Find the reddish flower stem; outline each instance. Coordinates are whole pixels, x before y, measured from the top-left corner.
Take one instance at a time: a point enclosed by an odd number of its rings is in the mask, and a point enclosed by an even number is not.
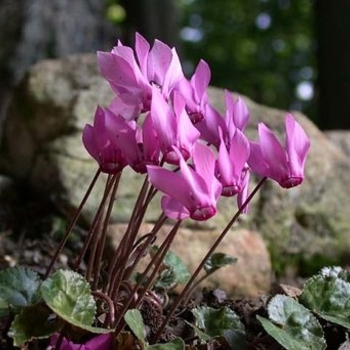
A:
[[[91,241],[93,237],[96,233],[96,230],[99,224],[101,216],[104,210],[107,199],[113,185],[114,181],[110,180],[112,181],[107,181],[105,192],[102,199],[99,207],[96,213],[87,237],[85,240],[83,247],[80,252],[80,253],[75,262],[74,266],[74,270],[78,269],[85,255]],[[120,176],[119,174],[117,175],[113,175],[113,177]]]
[[[183,290],[171,307],[161,326],[159,328],[153,340],[155,344],[164,330],[170,319],[181,302],[183,300],[187,297],[187,293],[190,289],[192,284],[202,269],[204,265],[218,246],[246,207],[265,182],[267,178],[265,176],[256,186],[249,196],[236,213],[216,240],[207,253],[193,274]]]
[[[158,271],[163,260],[176,234],[181,223],[180,219],[172,229],[167,237],[164,241],[161,246],[157,251],[153,258],[139,278],[137,283],[134,287],[128,300],[124,304],[123,308],[120,312],[115,322],[114,328],[115,328],[117,334],[123,328],[124,324],[121,322],[125,312],[130,306],[132,302],[134,297],[137,293],[150,270],[155,263],[156,265],[151,275],[147,284],[143,289],[143,293],[138,297],[132,308],[137,308],[142,301],[144,296],[147,292],[153,281],[155,275]]]
[[[111,295],[118,290],[121,282],[125,267],[133,246],[142,221],[143,216],[140,221],[140,213],[146,194],[148,187],[148,178],[146,177],[133,210],[126,232],[119,245],[109,266],[107,274],[109,281],[108,285],[106,286],[107,294]]]
[[[75,213],[69,225],[66,230],[65,234],[56,250],[54,255],[48,267],[44,276],[45,280],[50,274],[54,265],[57,260],[58,257],[61,253],[71,233],[73,228],[77,221],[88,198],[91,193],[92,190],[95,185],[97,180],[101,173],[101,169],[98,169],[91,182],[79,206],[75,212]]]
[[[119,174],[114,180],[114,182],[108,205],[107,211],[105,216],[101,233],[97,243],[97,244],[93,246],[97,248],[92,251],[95,253],[89,256],[89,265],[91,261],[91,265],[94,273],[93,280],[93,290],[97,290],[100,274],[101,265],[102,261],[103,253],[105,246],[106,239],[108,226],[110,221],[111,214],[112,212],[116,194],[118,188],[119,182],[121,176]]]

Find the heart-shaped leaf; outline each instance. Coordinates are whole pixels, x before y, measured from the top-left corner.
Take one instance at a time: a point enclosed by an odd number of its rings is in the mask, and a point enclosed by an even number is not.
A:
[[[106,333],[110,331],[106,329],[91,326],[94,320],[96,309],[96,304],[91,292],[89,283],[79,273],[69,270],[58,270],[43,282],[40,289],[43,298],[47,305],[60,317],[71,324],[94,333]]]
[[[336,274],[333,270],[328,273],[324,272],[310,278],[305,284],[300,298],[300,302],[318,314],[323,318],[329,321],[340,325],[346,328],[350,328],[350,284],[347,280],[347,276],[340,272]]]
[[[166,268],[160,275],[154,286],[158,288],[169,289],[173,287],[177,284],[183,284],[187,282],[191,275],[187,267],[179,256],[169,250],[166,254],[163,262]],[[151,250],[151,254],[155,254],[159,248],[157,246],[153,246]]]
[[[290,297],[283,295],[277,295],[270,300],[268,307],[268,314],[271,321],[262,317],[257,316],[258,319],[267,333],[271,335],[275,340],[288,350],[321,350],[326,348],[326,343],[323,335],[323,331],[321,326],[314,315],[306,308]]]
[[[27,268],[16,267],[13,267],[0,271],[0,289],[1,309],[4,311],[5,302],[9,306],[14,307],[18,311],[22,307],[36,304],[40,299],[39,286],[41,282],[40,277],[36,272]]]
[[[26,342],[35,339],[46,338],[60,330],[63,324],[62,320],[55,315],[49,308],[42,304],[38,304],[33,306],[24,307],[21,311],[15,318],[10,328],[9,335],[13,338],[15,346],[20,346]]]
[[[204,306],[202,307],[193,308],[192,312],[195,317],[198,328],[202,330],[205,336],[201,338],[203,341],[207,341],[207,335],[212,337],[223,336],[231,347],[238,350],[245,349],[245,329],[238,316],[234,311],[226,307],[216,309]]]
[[[210,257],[206,262],[204,266],[204,269],[208,275],[223,267],[229,265],[235,265],[238,259],[232,256],[228,255],[224,253],[219,252],[211,255]]]

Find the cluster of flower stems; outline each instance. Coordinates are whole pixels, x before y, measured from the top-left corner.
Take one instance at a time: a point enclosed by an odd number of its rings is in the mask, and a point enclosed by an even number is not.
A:
[[[157,40],[152,48],[140,34],[135,35],[135,50],[118,42],[111,52],[98,52],[98,63],[102,76],[108,81],[116,96],[107,108],[97,107],[93,125],[87,124],[83,131],[82,140],[87,151],[96,161],[99,167],[46,272],[49,276],[73,229],[93,188],[102,174],[105,179],[105,190],[92,222],[82,249],[73,265],[74,270],[80,271],[83,260],[87,262],[85,277],[91,285],[93,295],[106,306],[103,326],[119,333],[125,326],[123,316],[127,310],[139,308],[145,298],[156,304],[163,312],[164,306],[161,297],[153,292],[153,287],[165,256],[169,250],[182,222],[188,219],[205,221],[217,214],[217,203],[220,196],[236,197],[238,210],[210,248],[176,300],[171,305],[166,307],[164,320],[152,341],[157,342],[173,314],[181,303],[187,302],[200,279],[199,275],[204,265],[241,214],[248,212],[248,204],[268,177],[284,188],[295,187],[304,181],[304,167],[310,144],[306,133],[292,115],[288,113],[285,118],[286,144],[281,143],[273,132],[261,122],[258,127],[259,142],[248,140],[244,133],[249,119],[249,111],[243,99],[239,97],[234,100],[230,92],[225,91],[225,111],[223,115],[210,104],[207,91],[210,79],[210,68],[202,59],[190,80],[184,76],[176,50]],[[128,223],[127,229],[107,265],[104,259],[108,227],[123,171],[128,166],[145,178]],[[151,260],[136,282],[131,282],[138,263],[149,252],[157,237],[158,232],[167,219],[172,219],[174,224],[158,249],[151,256]],[[146,213],[157,192],[161,193],[161,213],[151,232],[139,238],[140,227],[145,221]],[[261,179],[253,190],[249,189],[250,172],[257,174]]]
[[[161,214],[150,233],[138,238],[138,234],[149,204],[154,197],[157,191],[150,185],[146,176],[141,190],[137,199],[125,233],[113,256],[105,270],[107,271],[102,278],[101,273],[103,258],[106,244],[107,232],[116,195],[121,176],[121,172],[116,175],[109,175],[106,181],[104,195],[96,212],[89,231],[82,248],[73,265],[75,270],[79,272],[83,260],[89,250],[85,277],[91,284],[93,295],[105,303],[108,308],[103,326],[112,329],[117,333],[121,331],[125,325],[123,321],[123,316],[128,309],[134,309],[139,307],[145,298],[152,298],[162,310],[162,301],[152,291],[153,284],[166,254],[169,250],[182,221],[178,220],[174,225],[134,285],[130,284],[130,279],[138,264],[155,241],[158,232],[167,219],[165,215]],[[169,320],[183,300],[187,302],[196,285],[196,281],[205,263],[210,257],[224,238],[245,208],[267,179],[266,177],[259,182],[241,207],[232,218],[212,245],[177,298],[169,308],[168,312],[153,341],[156,342],[165,328]],[[71,233],[93,188],[102,173],[98,169],[82,201],[70,223],[46,271],[45,278],[49,276]]]

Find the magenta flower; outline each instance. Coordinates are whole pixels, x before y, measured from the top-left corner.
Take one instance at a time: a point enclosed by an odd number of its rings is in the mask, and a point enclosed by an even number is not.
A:
[[[143,173],[147,171],[146,165],[149,164],[158,165],[160,152],[158,140],[154,130],[152,121],[149,115],[147,115],[141,129],[134,121],[128,121],[119,115],[115,115],[111,110],[107,109],[105,110],[106,120],[106,125],[110,133],[110,137],[117,149],[120,150],[128,165],[133,168],[136,172]]]
[[[205,110],[205,119],[196,124],[197,129],[201,132],[201,138],[213,145],[218,149],[219,149],[221,141],[220,131],[222,133],[224,141],[228,146],[237,128],[238,129],[243,132],[248,124],[249,118],[249,112],[244,100],[240,97],[234,100],[231,92],[225,89],[225,98],[226,110],[223,116],[214,108],[208,103]]]
[[[225,102],[226,106],[225,123],[227,128],[227,132],[231,138],[236,128],[242,131],[244,131],[249,121],[249,111],[242,97],[238,96],[238,98],[234,100],[231,92],[225,89]]]
[[[179,158],[178,153],[174,151],[173,145],[179,150],[185,160],[189,159],[192,153],[192,149],[194,144],[200,135],[199,131],[194,127],[185,109],[186,101],[180,93],[176,92],[174,94],[173,103],[172,107],[167,103],[157,88],[154,85],[152,94],[151,115],[155,131],[157,135],[162,153],[165,161],[171,164],[178,164]]]
[[[110,174],[118,174],[126,165],[126,161],[120,149],[115,145],[112,134],[112,131],[107,128],[109,114],[104,111],[101,107],[97,107],[95,114],[93,127],[88,123],[84,128],[82,136],[82,140],[85,147],[88,152],[98,163],[102,172]]]
[[[187,164],[178,150],[180,169],[177,173],[171,171],[160,167],[148,166],[148,172],[150,180],[153,186],[166,194],[162,199],[162,209],[167,216],[173,219],[183,219],[187,217],[200,221],[207,220],[216,214],[216,204],[221,192],[222,186],[215,176],[215,158],[214,154],[210,148],[197,142],[193,151],[193,167]]]
[[[135,50],[118,42],[111,52],[98,52],[98,63],[102,74],[122,101],[122,107],[125,112],[126,118],[131,118],[136,119],[141,112],[149,112],[152,94],[152,85],[158,86],[161,90],[166,99],[169,97],[171,92],[183,75],[181,64],[175,49],[171,49],[170,47],[156,39],[153,46],[150,50],[150,44],[139,34],[135,34]]]
[[[268,127],[261,122],[258,128],[260,143],[250,142],[251,151],[248,163],[253,172],[265,177],[268,177],[278,182],[283,188],[288,188],[302,184],[304,177],[304,168],[307,156],[310,146],[310,141],[302,127],[296,121],[291,114],[287,114],[285,121],[286,138],[285,147],[283,147],[276,137]]]
[[[178,85],[178,88],[182,95],[187,97],[186,98],[187,103],[186,108],[188,113],[191,119],[194,124],[201,121],[205,118],[205,114],[206,106],[208,103],[208,97],[207,90],[210,80],[211,74],[210,69],[208,65],[204,60],[200,60],[200,61],[190,81],[183,77],[183,78]]]
[[[84,344],[80,344],[74,343],[71,341],[65,338],[64,337],[60,347],[60,350],[109,350],[111,349],[112,341],[112,335],[110,334],[104,334],[96,336],[88,341]],[[50,342],[51,347],[55,347],[57,343],[60,334],[56,334],[51,337]]]
[[[228,147],[222,138],[221,140],[216,169],[218,178],[223,186],[222,193],[223,196],[233,196],[241,192],[245,185],[246,172],[245,170],[250,151],[249,142],[242,132],[237,128]]]
[[[225,120],[220,114],[212,105],[208,103],[205,110],[205,117],[202,121],[198,122],[195,126],[199,130],[201,135],[201,139],[206,141],[209,144],[214,145],[219,150],[221,136],[220,138],[219,130],[226,130]]]

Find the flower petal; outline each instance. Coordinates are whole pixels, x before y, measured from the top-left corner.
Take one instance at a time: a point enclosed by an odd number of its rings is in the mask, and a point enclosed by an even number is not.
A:
[[[286,146],[287,152],[289,159],[289,165],[291,169],[291,173],[294,175],[303,175],[304,167],[307,155],[310,148],[310,141],[308,137],[302,127],[296,121],[291,114],[286,114]]]
[[[288,168],[286,152],[276,137],[268,127],[264,123],[259,123],[258,130],[259,132],[260,146],[263,157],[265,161],[268,165],[270,169],[270,173],[269,177],[271,177],[277,180],[289,172]]]
[[[158,86],[162,86],[164,79],[166,73],[169,67],[172,57],[172,52],[169,46],[159,40],[155,40],[152,48],[149,54],[148,59],[148,64],[147,77],[149,82],[155,82]]]
[[[172,219],[175,220],[182,220],[189,217],[190,216],[190,212],[189,211],[183,204],[172,197],[171,197],[167,195],[163,195],[161,201],[161,206],[164,213],[167,217]]]

